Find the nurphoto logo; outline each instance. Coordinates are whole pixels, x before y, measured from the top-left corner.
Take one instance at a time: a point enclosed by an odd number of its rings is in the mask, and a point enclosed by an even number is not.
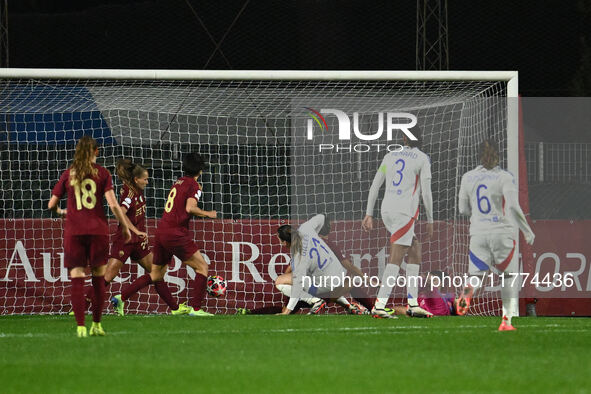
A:
[[[352,137],[351,128],[355,137],[362,141],[376,141],[381,139],[385,129],[387,142],[392,141],[394,131],[398,130],[402,131],[409,140],[416,141],[417,137],[409,130],[417,124],[417,120],[416,116],[410,113],[402,112],[378,112],[377,130],[373,131],[367,130],[361,130],[360,123],[360,116],[359,112],[353,112],[352,117],[352,123],[350,117],[345,111],[334,109],[324,109],[316,110],[310,107],[304,107],[308,112],[306,139],[310,141],[314,139],[314,129],[316,128],[322,133],[329,133],[329,128],[324,115],[328,115],[335,116],[338,122],[338,141],[351,141]],[[403,146],[399,144],[392,144],[378,143],[336,144],[322,143],[318,145],[319,152],[327,151],[346,152],[367,152],[373,150],[380,151],[383,147],[388,151],[403,151]]]

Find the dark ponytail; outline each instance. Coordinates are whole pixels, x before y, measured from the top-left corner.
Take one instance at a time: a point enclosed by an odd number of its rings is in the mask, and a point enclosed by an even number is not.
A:
[[[278,228],[277,232],[280,239],[288,243],[290,247],[291,257],[294,258],[297,254],[301,254],[302,248],[302,241],[297,231],[292,232],[292,229],[290,225],[283,225]]]
[[[282,225],[277,229],[278,236],[281,240],[291,244],[291,226],[289,225]]]

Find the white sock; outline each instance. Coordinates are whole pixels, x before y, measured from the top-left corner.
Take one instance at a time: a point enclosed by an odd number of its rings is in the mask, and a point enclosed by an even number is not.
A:
[[[518,282],[516,281],[514,276],[506,276],[504,282],[504,286],[501,287],[502,309],[503,316],[507,318],[507,324],[511,325],[511,320],[514,314],[516,313],[518,304],[517,283],[512,286],[512,282]]]
[[[374,308],[379,309],[384,309],[389,299],[396,281],[399,271],[400,267],[395,264],[386,264],[384,272],[382,276],[381,285]]]
[[[410,307],[418,306],[418,277],[420,269],[420,264],[412,264],[406,263],[406,277],[408,304]]]
[[[317,297],[310,297],[306,298],[301,298],[301,300],[307,303],[312,306],[313,305],[319,301],[321,301],[321,299]]]
[[[276,285],[276,287],[279,291],[287,297],[289,298],[291,297],[292,289],[292,285],[284,284],[280,284]],[[320,298],[309,296],[311,297],[304,298],[300,298],[302,302],[303,301],[309,304],[309,305],[313,305],[317,302],[320,301]]]
[[[335,300],[336,303],[343,307],[348,308],[349,308],[350,304],[348,300],[344,297],[342,296]]]

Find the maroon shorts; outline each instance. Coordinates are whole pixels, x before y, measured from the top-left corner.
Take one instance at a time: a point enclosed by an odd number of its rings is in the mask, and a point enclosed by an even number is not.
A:
[[[89,265],[94,268],[107,264],[109,239],[108,235],[71,235],[64,238],[64,261],[66,268],[71,269],[77,267],[85,267]]]
[[[138,261],[146,256],[151,253],[149,246],[149,243],[147,239],[143,241],[131,243],[125,243],[120,237],[116,237],[114,241],[111,246],[110,258],[113,258],[125,263],[130,256],[132,261]]]
[[[174,254],[177,257],[182,261],[186,261],[199,250],[199,248],[193,239],[192,235],[189,233],[181,235],[177,233],[158,233],[157,232],[153,249],[154,256],[153,263],[161,266],[169,264]]]

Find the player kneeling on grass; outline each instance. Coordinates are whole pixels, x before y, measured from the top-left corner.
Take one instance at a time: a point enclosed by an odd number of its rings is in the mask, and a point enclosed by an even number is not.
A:
[[[184,264],[190,266],[195,271],[196,275],[192,285],[192,292],[190,299],[191,309],[188,314],[192,316],[211,316],[212,314],[202,310],[201,306],[205,297],[207,286],[208,266],[193,238],[193,234],[189,229],[190,220],[192,216],[205,217],[215,219],[217,215],[216,211],[205,211],[199,208],[197,204],[202,195],[201,185],[197,182],[207,164],[197,152],[187,153],[183,160],[183,176],[174,183],[168,195],[163,214],[157,226],[154,248],[154,256],[151,272],[137,279],[134,283],[135,288],[128,290],[132,293],[152,283],[156,283],[163,280],[168,264],[173,256],[177,256]]]
[[[92,273],[93,297],[92,313],[93,321],[90,331],[90,336],[101,336],[105,335],[101,322],[105,293],[104,273],[108,255],[108,224],[102,204],[103,195],[111,210],[119,222],[121,229],[121,236],[124,243],[129,241],[131,237],[125,216],[119,207],[114,192],[110,173],[104,168],[96,164],[96,158],[99,152],[97,142],[91,136],[84,136],[78,141],[72,165],[62,175],[52,191],[52,196],[48,204],[48,209],[56,211],[59,216],[66,216],[64,240],[64,260],[66,267],[70,269],[71,285],[71,302],[77,324],[77,337],[87,337],[87,331],[84,320],[86,307],[84,294],[85,268],[90,265]],[[67,192],[67,210],[60,210],[59,201]]]
[[[480,149],[481,165],[463,175],[459,195],[459,210],[461,214],[470,215],[469,273],[471,277],[469,282],[477,286],[467,288],[456,304],[457,314],[465,314],[469,308],[473,292],[482,285],[482,278],[491,268],[505,276],[501,290],[503,316],[499,331],[510,331],[515,330],[511,323],[512,315],[516,313],[518,299],[516,278],[507,269],[514,256],[516,241],[514,237],[515,225],[523,232],[527,244],[533,244],[535,236],[528,223],[519,205],[517,188],[513,176],[499,167],[499,153],[497,143],[491,139],[482,143]]]
[[[278,231],[278,235],[281,245],[290,248],[292,270],[291,277],[293,286],[291,290],[289,302],[280,314],[289,314],[293,312],[301,298],[317,297],[322,298],[337,299],[348,292],[349,288],[345,286],[338,286],[332,288],[332,278],[344,278],[347,274],[347,270],[342,266],[337,257],[318,233],[323,227],[325,219],[324,215],[317,215],[300,226],[296,232],[290,227],[283,226],[283,230]]]
[[[325,300],[317,297],[305,297],[298,302],[292,311],[293,314],[301,309],[311,308],[307,315],[312,315],[317,314],[323,310],[327,304]],[[292,271],[292,267],[290,264],[283,274],[279,275],[275,281],[275,287],[288,298],[292,297],[292,287],[293,280]],[[242,315],[251,314],[277,314],[282,313],[284,309],[284,305],[275,305],[271,306],[266,306],[250,310],[246,308],[238,308],[236,314]],[[291,233],[292,229],[290,225],[283,225],[278,228],[277,233],[280,243],[284,246],[290,246],[284,240],[291,240]],[[340,297],[338,301],[350,311],[351,305],[344,297]]]
[[[125,216],[128,226],[132,233],[132,240],[128,243],[123,242],[121,227],[118,228],[111,246],[111,252],[104,278],[107,287],[119,273],[123,264],[129,257],[143,267],[147,272],[151,272],[152,267],[153,255],[150,250],[145,221],[146,205],[144,190],[148,184],[148,171],[143,166],[134,163],[128,159],[121,159],[117,164],[117,175],[123,184],[120,194],[120,207]],[[184,304],[179,305],[173,297],[168,286],[165,281],[159,281],[154,283],[156,291],[169,307],[173,315],[190,313],[191,309]],[[124,316],[124,302],[139,290],[133,282],[122,289],[122,293],[114,297],[110,300],[120,316]],[[92,298],[92,294],[87,294],[87,298]]]

